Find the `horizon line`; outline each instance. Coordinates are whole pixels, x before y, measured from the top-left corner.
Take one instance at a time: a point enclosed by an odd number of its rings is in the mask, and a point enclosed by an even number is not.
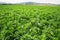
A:
[[[9,2],[0,2],[0,4],[3,3],[2,4],[6,3],[7,4],[17,4],[26,3],[30,3],[28,2],[19,2],[13,3]],[[60,5],[60,2],[59,4],[55,3],[43,2],[30,2],[33,3],[38,3],[42,4],[40,3],[51,4],[55,4]]]

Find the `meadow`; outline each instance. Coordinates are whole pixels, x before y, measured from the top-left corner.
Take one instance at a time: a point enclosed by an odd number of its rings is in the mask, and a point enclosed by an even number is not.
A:
[[[60,40],[60,6],[34,6],[30,5],[32,6],[26,5],[0,5],[0,40]]]

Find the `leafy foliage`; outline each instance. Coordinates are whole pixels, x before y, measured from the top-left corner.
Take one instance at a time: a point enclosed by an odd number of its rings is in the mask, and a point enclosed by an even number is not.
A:
[[[14,5],[0,5],[0,40],[59,40],[60,38],[60,6],[28,6]]]

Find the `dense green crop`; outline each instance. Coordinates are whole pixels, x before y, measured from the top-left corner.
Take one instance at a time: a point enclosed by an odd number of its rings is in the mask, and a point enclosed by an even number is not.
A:
[[[27,6],[13,5],[0,5],[0,40],[60,40],[60,6]]]

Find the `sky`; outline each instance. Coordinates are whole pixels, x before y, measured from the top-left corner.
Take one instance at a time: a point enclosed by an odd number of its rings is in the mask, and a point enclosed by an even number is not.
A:
[[[60,4],[60,0],[0,0],[0,2],[4,2],[11,3],[17,3],[28,2],[32,2],[43,3],[49,3],[56,4]]]

